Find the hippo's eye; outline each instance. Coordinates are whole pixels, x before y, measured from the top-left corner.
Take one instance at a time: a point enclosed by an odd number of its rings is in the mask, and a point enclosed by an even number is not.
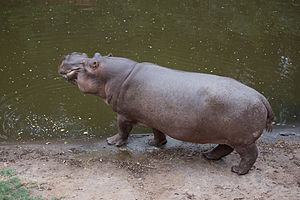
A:
[[[95,60],[91,66],[91,68],[95,70],[97,67],[97,62]]]

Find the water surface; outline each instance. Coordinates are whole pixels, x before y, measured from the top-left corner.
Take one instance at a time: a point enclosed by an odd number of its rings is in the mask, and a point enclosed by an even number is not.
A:
[[[103,54],[111,53],[115,56],[126,57],[140,62],[147,61],[171,68],[189,71],[215,74],[232,77],[261,92],[268,98],[276,115],[276,125],[296,126],[300,121],[300,74],[299,70],[300,42],[300,1],[294,1],[210,1],[205,0],[193,1],[182,0],[178,1],[169,0],[159,1],[120,1],[74,0],[24,1],[11,0],[0,2],[0,141],[33,140],[46,140],[53,138],[105,137],[117,133],[116,116],[102,100],[94,96],[82,94],[77,88],[61,79],[56,72],[62,56],[74,51],[87,53],[90,57],[96,52]],[[133,132],[144,132],[150,129],[136,128]]]

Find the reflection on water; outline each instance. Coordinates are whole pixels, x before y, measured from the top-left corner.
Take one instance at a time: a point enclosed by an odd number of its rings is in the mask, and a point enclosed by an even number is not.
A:
[[[147,61],[171,68],[197,72],[210,73],[232,77],[256,89],[268,98],[276,115],[276,124],[296,125],[300,120],[300,75],[299,68],[300,46],[299,4],[295,1],[276,0],[271,2],[259,1],[180,1],[123,1],[71,0],[25,1],[12,0],[0,2],[0,59],[0,140],[29,140],[55,138],[102,137],[117,132],[115,114],[97,97],[82,94],[75,87],[58,77],[57,68],[62,56],[74,51],[85,52],[91,56],[97,51],[103,54],[112,52],[114,56],[127,57],[141,62]],[[136,132],[148,131],[150,129],[138,128]]]

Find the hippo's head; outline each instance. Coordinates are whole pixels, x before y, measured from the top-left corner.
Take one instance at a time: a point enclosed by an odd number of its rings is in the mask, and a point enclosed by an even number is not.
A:
[[[98,90],[101,90],[101,85],[100,70],[101,67],[100,60],[102,56],[98,53],[95,53],[94,57],[92,58],[88,58],[86,54],[82,52],[82,54],[74,52],[70,55],[65,56],[63,59],[58,71],[61,76],[70,82],[78,86],[79,89],[83,92],[97,95],[100,91]]]

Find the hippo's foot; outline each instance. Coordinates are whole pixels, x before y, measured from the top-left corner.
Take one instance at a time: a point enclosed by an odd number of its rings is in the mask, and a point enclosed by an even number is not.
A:
[[[165,144],[167,143],[166,137],[165,134],[158,130],[154,128],[152,128],[154,136],[154,139],[152,139],[148,140],[148,144],[152,146],[160,147]]]
[[[126,139],[122,138],[119,134],[117,134],[111,137],[107,138],[107,143],[110,145],[114,145],[118,147],[122,146],[126,144],[127,138]]]
[[[167,140],[166,139],[162,140],[150,139],[149,138],[148,143],[150,146],[160,147],[166,144],[167,142]]]
[[[220,144],[212,150],[207,152],[202,153],[202,155],[206,158],[210,160],[218,160],[225,156],[229,154],[233,151],[233,150],[234,149],[229,146],[224,144]]]
[[[231,171],[238,174],[238,175],[242,175],[247,174],[249,170],[243,169],[241,169],[238,165],[234,165],[233,167],[232,165]]]
[[[258,154],[258,151],[256,146],[255,143],[252,143],[252,144],[245,146],[239,147],[235,147],[236,152],[240,155],[241,159],[241,160],[238,166],[233,166],[231,169],[231,171],[238,174],[238,175],[242,175],[247,174],[255,162],[257,158]]]

